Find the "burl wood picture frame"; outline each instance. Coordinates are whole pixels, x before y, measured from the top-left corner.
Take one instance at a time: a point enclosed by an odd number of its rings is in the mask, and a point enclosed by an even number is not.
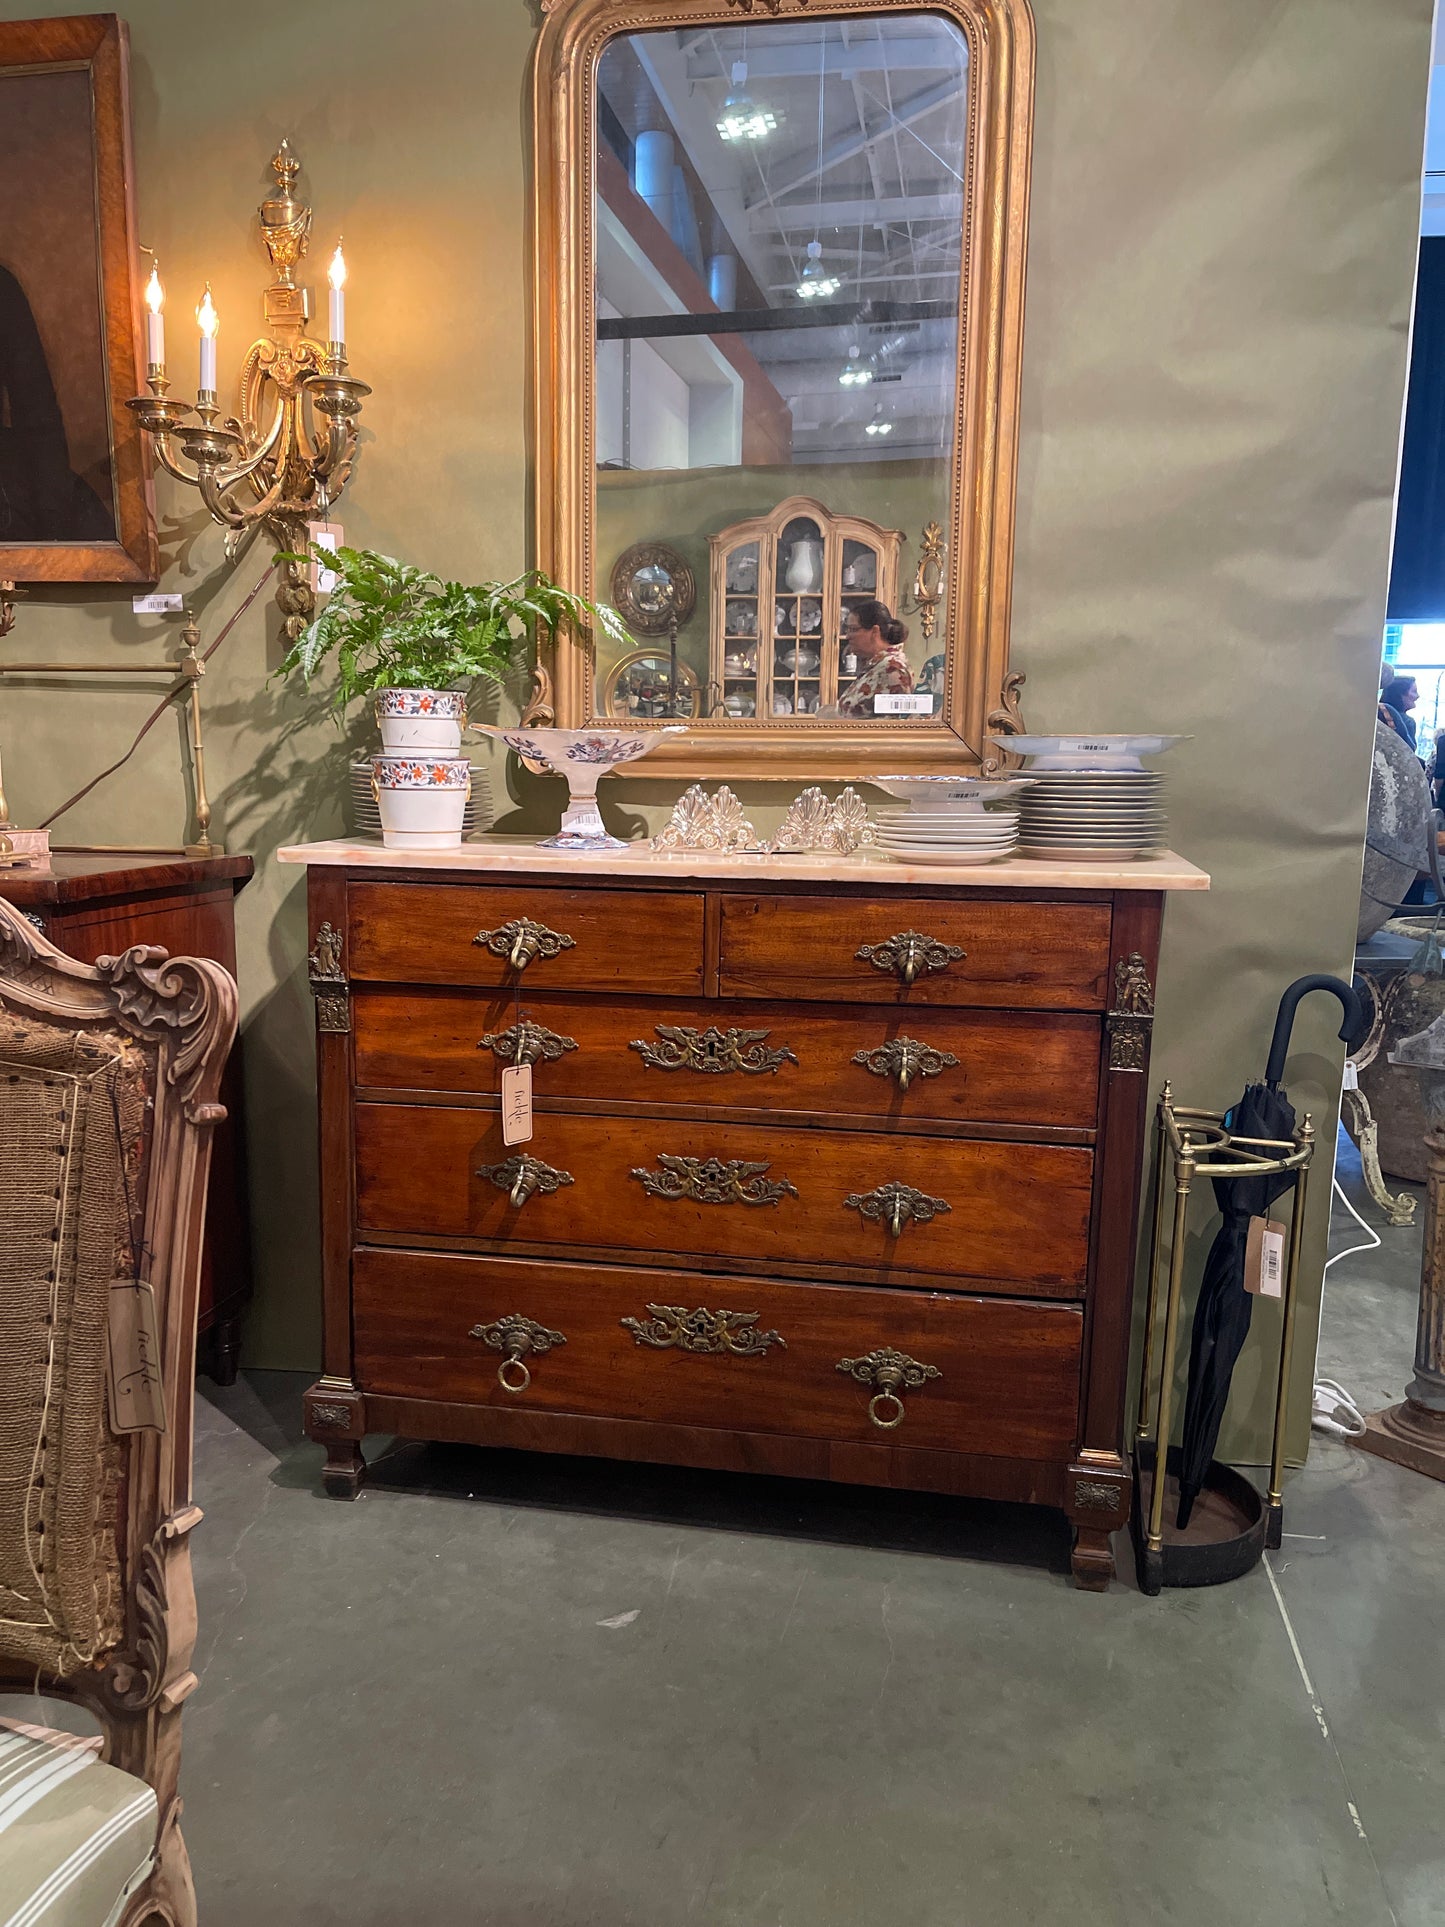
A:
[[[149,463],[142,432],[125,404],[142,387],[139,264],[134,219],[127,27],[114,13],[0,22],[0,577],[22,583],[151,583],[159,571]]]

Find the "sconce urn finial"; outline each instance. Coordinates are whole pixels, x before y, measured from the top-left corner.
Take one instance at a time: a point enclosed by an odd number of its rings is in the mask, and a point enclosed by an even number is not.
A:
[[[310,205],[295,199],[294,191],[301,164],[284,138],[270,163],[277,177],[279,191],[276,197],[263,202],[257,211],[263,238],[281,286],[294,287],[293,269],[308,252],[312,214]]]

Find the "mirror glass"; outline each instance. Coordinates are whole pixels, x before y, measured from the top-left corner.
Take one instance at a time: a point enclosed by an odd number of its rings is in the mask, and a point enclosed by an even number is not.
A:
[[[951,525],[960,349],[960,284],[969,88],[967,39],[952,20],[911,11],[831,20],[757,18],[615,36],[603,48],[596,79],[594,446],[597,583],[607,585],[617,559],[638,544],[668,544],[696,579],[696,604],[676,635],[679,707],[718,724],[790,717],[806,727],[941,714],[951,612],[914,598],[925,528]],[[619,714],[621,656],[604,645],[593,687],[597,712]]]

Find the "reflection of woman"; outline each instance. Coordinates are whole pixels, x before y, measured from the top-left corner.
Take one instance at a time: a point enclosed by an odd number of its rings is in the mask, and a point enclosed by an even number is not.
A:
[[[883,602],[871,599],[851,604],[846,613],[844,627],[844,652],[856,655],[863,671],[839,698],[838,713],[849,718],[876,715],[875,700],[876,696],[912,692],[914,685],[913,674],[902,651],[908,635],[905,625],[896,619]]]
[[[28,301],[16,276],[0,266],[0,542],[70,542],[115,539],[114,523],[94,491],[71,471],[64,425],[40,336]]]

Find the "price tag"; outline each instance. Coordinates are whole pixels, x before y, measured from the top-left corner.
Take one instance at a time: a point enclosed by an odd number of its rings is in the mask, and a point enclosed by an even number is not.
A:
[[[324,522],[312,522],[307,525],[308,538],[312,547],[334,553],[344,543],[344,532],[341,525]],[[313,589],[316,594],[327,595],[333,593],[339,583],[339,575],[313,559],[312,565]]]
[[[1357,1090],[1359,1086],[1358,1073],[1356,1065],[1353,1059],[1347,1058],[1344,1063],[1343,1074],[1343,1090],[1348,1091]]]
[[[108,1350],[110,1418],[114,1432],[128,1433],[143,1429],[165,1432],[166,1422],[160,1344],[154,1295],[150,1283],[140,1280],[127,1280],[113,1284],[109,1294]]]
[[[509,1146],[530,1141],[533,1136],[532,1070],[530,1063],[505,1067],[501,1074],[501,1095],[504,1144]]]
[[[876,694],[873,703],[874,714],[919,715],[932,715],[933,698],[928,692],[894,692]]]
[[[1249,1293],[1269,1298],[1281,1298],[1283,1293],[1286,1228],[1284,1224],[1254,1216],[1250,1221],[1247,1236],[1244,1286]]]
[[[184,609],[183,595],[179,594],[153,592],[132,597],[133,612],[139,614],[155,614],[178,613]]]

